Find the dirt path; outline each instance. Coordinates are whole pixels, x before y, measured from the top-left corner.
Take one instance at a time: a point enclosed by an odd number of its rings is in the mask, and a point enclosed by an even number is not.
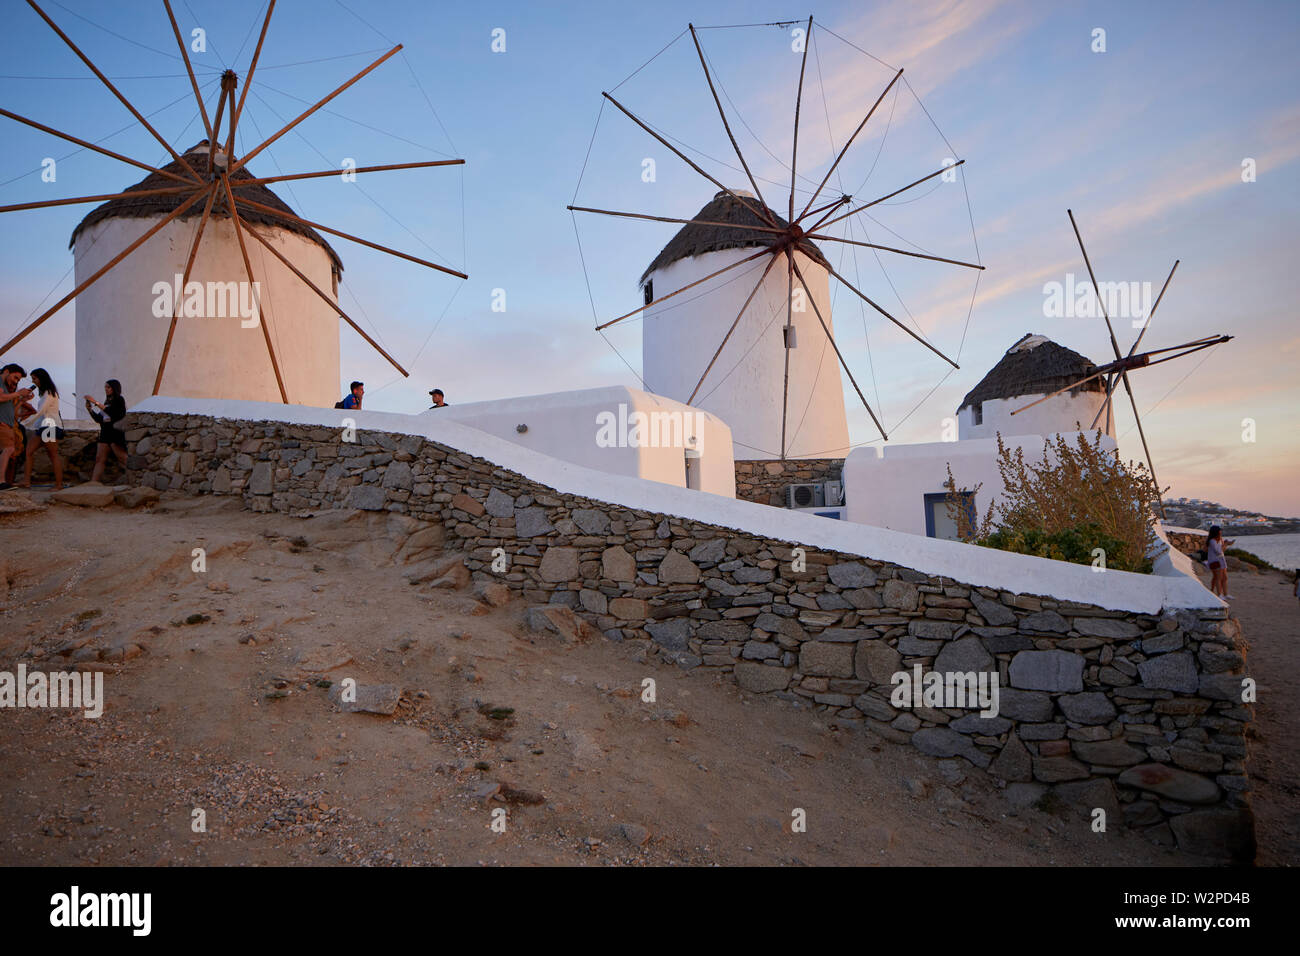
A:
[[[56,710],[0,710],[0,865],[35,864],[800,864],[1175,865],[1201,863],[1119,827],[1100,835],[1068,810],[1016,809],[959,760],[936,761],[860,732],[832,729],[790,703],[752,697],[716,677],[646,664],[632,648],[600,639],[573,645],[524,629],[520,601],[493,608],[462,590],[409,585],[409,529],[395,535],[340,513],[309,519],[241,512],[233,501],[177,501],[135,512],[67,507],[0,519],[8,570],[0,570],[0,669],[67,669],[72,661],[105,669],[106,711],[98,721]],[[341,712],[315,678],[323,671],[330,681],[396,685],[404,692],[393,716]],[[193,548],[206,549],[207,572],[191,570]],[[1278,777],[1294,781],[1293,764],[1267,764]],[[641,700],[646,677],[657,683],[654,703]],[[806,814],[806,832],[790,832],[796,809]],[[195,809],[206,814],[206,833],[191,831]],[[492,832],[493,813],[505,810],[506,833]]]
[[[1257,825],[1257,866],[1294,866],[1300,864],[1300,698],[1295,681],[1300,672],[1300,602],[1293,596],[1291,580],[1280,572],[1255,570],[1234,560],[1229,579],[1231,613],[1239,619],[1249,645],[1247,672],[1257,681],[1258,693],[1248,767],[1253,786],[1253,804]],[[1198,575],[1208,588],[1209,572],[1198,568]]]

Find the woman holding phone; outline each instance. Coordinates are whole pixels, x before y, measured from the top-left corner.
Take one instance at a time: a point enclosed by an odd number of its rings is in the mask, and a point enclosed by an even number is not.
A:
[[[86,408],[91,417],[100,424],[101,429],[91,481],[99,482],[103,474],[110,449],[125,470],[127,458],[125,433],[117,428],[117,423],[126,415],[126,405],[121,393],[121,386],[119,380],[111,379],[105,383],[105,403],[100,403],[89,396],[85,397]]]
[[[1206,550],[1206,565],[1212,573],[1211,591],[1225,600],[1231,600],[1232,596],[1227,593],[1227,569],[1225,549],[1233,544],[1232,540],[1224,540],[1220,526],[1214,525],[1209,529]]]

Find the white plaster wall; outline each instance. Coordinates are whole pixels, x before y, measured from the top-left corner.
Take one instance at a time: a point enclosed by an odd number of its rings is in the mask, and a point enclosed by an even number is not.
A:
[[[1176,553],[1161,556],[1152,575],[1112,570],[1099,575],[1091,567],[918,536],[700,492],[624,475],[603,472],[546,455],[446,417],[289,406],[268,403],[200,400],[158,396],[132,406],[136,411],[341,428],[343,418],[353,418],[359,428],[418,435],[510,469],[563,493],[737,529],[777,540],[890,562],[931,575],[944,575],[963,583],[1092,604],[1107,609],[1153,614],[1164,608],[1221,608],[1225,605],[1190,574],[1190,560]]]
[[[984,485],[975,496],[976,517],[982,519],[991,501],[1002,499],[1004,488],[997,467],[997,443],[995,437],[935,443],[886,445],[881,458],[873,447],[861,447],[853,450],[845,460],[843,475],[848,521],[924,536],[926,532],[924,494],[943,493],[949,463],[958,489],[974,489],[978,483]],[[1002,436],[1009,449],[1023,448],[1026,461],[1041,461],[1045,435]],[[1100,446],[1113,454],[1118,448],[1114,439],[1104,435]],[[1078,432],[1065,434],[1067,441],[1074,442]]]
[[[129,405],[151,394],[170,320],[153,316],[154,284],[183,273],[199,219],[171,222],[76,298],[76,389],[79,395],[91,394],[102,400],[104,380],[118,378]],[[333,310],[252,237],[245,237],[255,278],[261,285],[261,320],[268,325],[290,403],[332,407],[339,397],[339,319]],[[198,398],[281,401],[261,327],[242,328],[240,318],[182,317],[178,320],[161,386],[161,394]],[[75,276],[79,284],[158,222],[159,218],[109,218],[82,231],[75,244]],[[247,281],[232,221],[213,217],[207,222],[190,281]],[[333,294],[331,262],[324,249],[304,237],[280,228],[257,226],[260,233],[327,294]]]
[[[1080,391],[1075,394],[1066,392],[1030,409],[1011,416],[1012,412],[1043,397],[1043,393],[1019,396],[1009,399],[993,399],[982,403],[983,420],[981,425],[973,425],[973,410],[971,406],[963,406],[958,413],[958,438],[964,439],[994,438],[999,431],[1004,435],[1046,435],[1088,428],[1102,405],[1104,392]],[[1113,406],[1109,415],[1102,417],[1097,427],[1114,438],[1114,418]]]
[[[736,459],[768,459],[780,457],[785,352],[783,335],[789,291],[784,256],[772,268],[702,386],[694,404],[722,418],[732,428]],[[761,257],[646,311],[643,320],[643,373],[648,389],[685,403],[769,260]],[[802,313],[792,313],[797,345],[790,353],[786,458],[842,457],[849,444],[840,366],[810,302]],[[718,251],[683,259],[651,274],[654,295],[657,299],[757,251],[751,248]],[[795,259],[829,328],[833,331],[826,269],[799,252]]]
[[[728,497],[735,497],[735,472],[730,428],[717,417],[678,402],[639,390],[619,386],[579,390],[455,405],[421,413],[417,418],[454,420],[547,455],[601,471],[632,476],[684,487],[686,483],[685,454],[687,445],[699,452],[700,490]],[[694,443],[625,447],[603,447],[597,442],[599,414],[609,412],[618,420],[623,405],[628,419],[635,412],[681,415],[682,440],[694,437]],[[660,437],[669,443],[678,441],[676,430],[659,430]],[[520,423],[529,426],[523,434],[516,430]]]

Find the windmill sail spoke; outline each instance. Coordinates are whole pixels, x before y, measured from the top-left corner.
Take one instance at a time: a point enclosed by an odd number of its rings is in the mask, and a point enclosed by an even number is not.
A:
[[[1199,343],[1185,349],[1177,354],[1150,361],[1147,365],[1151,366],[1174,360],[1199,351],[1218,345],[1230,340],[1232,336],[1221,336],[1210,340]]]
[[[237,203],[247,207],[261,211],[278,218],[308,226],[315,229],[330,233],[357,243],[462,279],[469,278],[466,274],[391,248],[381,245],[321,224],[246,198],[232,197],[232,204]]]
[[[226,105],[233,91],[233,74],[226,73],[221,77],[220,86],[220,92],[214,120],[214,132],[208,143],[208,156],[209,170],[215,169],[215,155],[217,150],[220,131],[220,125],[225,111]]]
[[[1100,420],[1102,415],[1106,413],[1109,424],[1110,417],[1109,413],[1113,392],[1118,383],[1118,378],[1113,375],[1108,375],[1105,391],[1105,397],[1089,428],[1095,428]]]
[[[336,300],[323,291],[272,244],[258,233],[249,223],[243,222],[244,229],[264,246],[298,278],[324,301],[395,368],[405,377],[409,377],[409,372],[404,368],[376,342],[337,304]]]
[[[169,187],[145,190],[127,190],[119,193],[77,197],[0,206],[0,213],[57,206],[109,201],[126,197],[140,197],[154,195],[182,194],[194,191],[196,187],[191,184],[187,186]]]
[[[755,178],[752,173],[734,136],[713,83],[697,34],[693,25],[688,25],[701,65],[720,116],[733,148],[754,190],[760,208],[764,213],[764,220],[775,226],[775,221],[771,215],[767,213],[767,205]]]
[[[249,284],[252,289],[257,287],[247,250],[241,218],[236,209],[234,195],[230,187],[229,174],[221,176],[221,183],[224,188],[225,196]],[[282,403],[288,404],[287,394],[282,376],[269,331],[267,317],[262,311],[260,302],[258,302],[259,323],[276,380]]]
[[[809,214],[809,210],[859,133],[860,133],[885,97],[901,77],[904,70],[900,68],[881,94],[840,151],[828,171],[799,216],[799,222]]]
[[[810,14],[808,21],[808,25],[805,33],[794,118],[791,170],[791,183],[790,187],[788,221],[794,223],[794,197],[797,175],[797,156],[802,90],[806,68],[808,49],[811,44],[811,35],[813,18]],[[782,451],[784,457],[784,447]]]
[[[600,331],[684,292],[737,267],[765,255],[771,255],[772,251],[765,247],[757,252],[717,270],[676,290],[658,298],[623,315],[597,326],[595,330]]]
[[[79,295],[173,220],[177,218],[196,202],[207,194],[214,187],[210,186],[202,189],[196,189],[194,194],[115,256],[111,260],[40,316],[29,324],[0,348],[0,356],[4,355],[15,345]]]
[[[896,196],[948,171],[964,164],[965,159],[957,161],[894,191],[833,218],[824,218],[807,229],[808,232],[813,232],[854,215]]]
[[[763,221],[770,221],[768,217],[744,198],[733,191],[708,173],[649,126],[632,113],[610,94],[605,92],[603,96],[664,146],[680,158],[706,179],[731,196],[759,219]]]
[[[1108,331],[1114,354],[1116,359],[1121,358],[1121,354],[1111,321],[1109,317],[1088,255],[1071,209],[1066,211],[1068,215],[1086,265],[1092,285],[1094,296],[1097,300],[1102,312]]]
[[[884,440],[888,441],[888,436],[857,383],[832,334],[828,325],[822,315],[816,301],[791,253],[787,252],[792,270],[799,280],[805,292],[807,300],[811,305],[817,318],[838,358],[841,365],[858,395]]]
[[[214,131],[190,61],[188,45],[182,37],[178,24],[169,0],[164,0],[164,5],[170,21],[174,35],[184,61],[193,92],[199,108],[202,121],[209,141],[214,138]],[[154,394],[157,394],[156,387]]]
[[[764,226],[744,224],[736,224],[698,219],[683,219],[600,209],[596,208],[575,206],[570,205],[565,208],[571,211],[581,211],[618,217],[692,225],[703,225],[721,227],[730,230],[744,230],[762,232],[780,235],[787,235],[787,230]]]
[[[195,181],[162,168],[156,167],[125,156],[74,136],[7,110],[0,108],[0,114],[21,123],[73,143],[77,145],[144,170],[160,175],[193,188],[198,188]]]
[[[314,172],[281,175],[232,181],[232,188],[236,189],[258,185],[264,185],[277,182],[338,176],[345,170],[333,169]],[[360,173],[456,165],[463,165],[465,161],[461,158],[451,160],[427,161],[348,168],[345,172]]]
[[[262,27],[249,68],[245,76],[237,106],[232,109],[229,136],[227,144],[227,155],[233,155],[236,129],[243,110],[245,101],[257,66],[275,6],[276,0],[269,0],[268,6]]]
[[[1148,466],[1152,483],[1161,517],[1165,518],[1161,489],[1155,472],[1152,458],[1141,421],[1133,391],[1126,371],[1122,371],[1120,376],[1122,380],[1130,402]]]
[[[980,264],[920,253],[882,245],[822,234],[809,233],[806,238],[824,241],[839,242],[923,259],[957,265],[982,271],[986,268]]]
[[[188,283],[206,225],[212,209],[217,193],[214,183],[208,190],[208,196],[202,216],[194,237],[179,289],[184,290]],[[174,334],[182,308],[183,300],[181,296],[177,297],[156,374],[152,395],[160,394],[161,383]]]
[[[818,215],[824,212],[834,209],[851,201],[851,197],[847,196],[842,196],[832,202],[813,210],[805,215]]]
[[[828,267],[829,273],[837,279],[874,309],[901,329],[951,365],[956,369],[960,367],[956,362],[949,358],[942,352],[896,318],[850,283],[834,269]]]
[[[1108,374],[1107,368],[1103,367],[1094,373],[1060,388],[1049,394],[1033,402],[1012,411],[1008,414],[1014,415],[1047,401],[1067,391],[1076,389],[1090,381]]]
[[[398,44],[340,86],[306,110],[231,166],[228,173],[233,174],[243,167],[253,158],[295,127],[305,119],[379,66],[402,49],[402,45]]]
[[[1176,260],[1162,288],[1150,310],[1136,339],[1128,354],[1131,355],[1136,351],[1146,333],[1152,319],[1178,267],[1180,260]]]
[[[775,254],[770,259],[761,276],[754,288],[744,302],[736,318],[731,325],[700,377],[695,387],[686,402],[687,406],[692,404],[709,373],[737,327],[753,299],[776,262]]]
[[[176,152],[173,148],[95,65],[40,7],[34,0],[27,0],[28,4],[37,12],[64,42],[71,49],[160,144],[164,147],[174,160],[180,163],[190,174],[195,183],[201,182],[200,177],[182,156]]]

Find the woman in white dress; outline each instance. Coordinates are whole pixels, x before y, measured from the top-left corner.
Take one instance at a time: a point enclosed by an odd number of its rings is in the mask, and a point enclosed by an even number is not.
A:
[[[40,405],[36,412],[21,423],[27,434],[26,462],[22,487],[30,487],[32,470],[37,446],[44,447],[51,460],[55,479],[54,490],[63,489],[63,465],[58,449],[58,440],[64,437],[63,423],[60,415],[58,391],[47,371],[42,368],[35,368],[30,377],[40,396]]]

